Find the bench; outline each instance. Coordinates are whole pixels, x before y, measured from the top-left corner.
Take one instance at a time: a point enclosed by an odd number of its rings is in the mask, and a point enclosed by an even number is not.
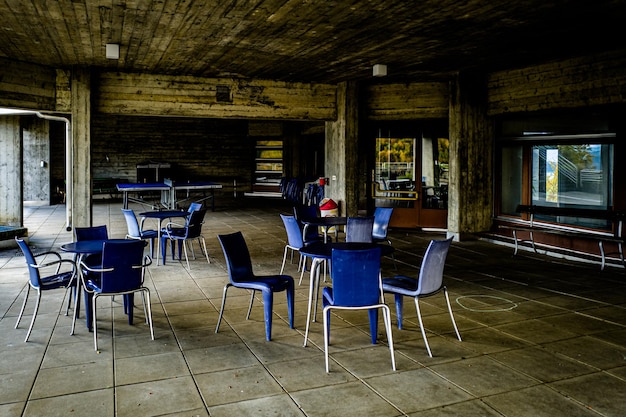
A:
[[[601,271],[605,268],[606,260],[605,243],[615,244],[619,250],[615,253],[619,255],[622,266],[626,267],[624,261],[623,246],[624,240],[622,232],[624,219],[626,216],[626,212],[621,211],[546,206],[534,205],[518,205],[516,212],[529,215],[529,220],[519,224],[497,225],[501,229],[508,229],[512,231],[515,247],[514,256],[518,251],[518,243],[523,242],[529,242],[536,254],[537,250],[534,237],[534,233],[552,234],[577,239],[596,240],[599,247],[601,259]],[[563,217],[575,217],[611,221],[613,232],[605,232],[588,229],[575,228],[570,226],[555,224],[535,219],[535,215],[541,215]],[[518,238],[518,232],[528,232],[529,239]]]

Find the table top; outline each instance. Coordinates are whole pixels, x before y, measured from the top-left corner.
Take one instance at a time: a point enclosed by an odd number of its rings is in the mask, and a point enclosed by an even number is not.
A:
[[[302,255],[313,256],[313,257],[330,259],[332,256],[332,249],[351,250],[359,250],[377,248],[381,248],[381,256],[385,256],[393,253],[394,249],[391,245],[375,243],[347,242],[330,242],[328,243],[315,243],[311,245],[303,247],[299,251]]]
[[[139,214],[140,217],[148,218],[152,218],[163,219],[175,217],[185,217],[189,215],[189,212],[182,210],[163,210],[159,211],[155,210],[153,211],[148,211],[140,213]]]
[[[80,241],[68,243],[61,245],[61,250],[68,252],[80,254],[92,254],[101,253],[103,250],[103,244],[106,242],[130,242],[133,240],[121,239],[110,239],[106,240],[90,240]]]
[[[170,188],[169,186],[163,183],[123,183],[119,184],[115,184],[118,191],[148,191],[152,190],[159,191],[169,190]]]
[[[347,217],[328,216],[326,217],[305,218],[301,219],[302,224],[307,224],[313,226],[330,226],[347,225]]]
[[[172,188],[184,190],[203,189],[221,189],[222,185],[218,183],[202,181],[193,181],[189,182],[173,182],[171,186]]]

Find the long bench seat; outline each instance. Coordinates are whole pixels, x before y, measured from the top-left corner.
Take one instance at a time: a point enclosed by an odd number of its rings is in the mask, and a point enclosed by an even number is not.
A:
[[[584,239],[597,241],[599,247],[601,259],[601,271],[605,268],[606,260],[605,243],[611,243],[617,245],[620,262],[625,268],[623,249],[624,238],[622,233],[623,229],[623,221],[626,216],[626,212],[622,211],[589,209],[532,205],[519,205],[516,210],[519,214],[529,214],[529,220],[518,224],[497,225],[501,229],[508,229],[512,231],[515,247],[514,256],[518,251],[518,243],[523,242],[530,242],[533,249],[537,253],[535,242],[534,233],[550,234],[569,237],[577,239]],[[571,217],[605,220],[612,222],[612,232],[605,232],[594,230],[569,227],[535,219],[536,215]],[[529,232],[529,239],[518,238],[518,232]]]

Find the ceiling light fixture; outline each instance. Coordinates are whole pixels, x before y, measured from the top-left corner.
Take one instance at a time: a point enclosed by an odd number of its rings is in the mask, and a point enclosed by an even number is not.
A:
[[[106,43],[106,58],[109,59],[119,59],[120,55],[120,48],[119,44],[110,43]]]
[[[387,75],[387,65],[381,64],[375,64],[373,67],[373,76],[378,77],[382,77]]]

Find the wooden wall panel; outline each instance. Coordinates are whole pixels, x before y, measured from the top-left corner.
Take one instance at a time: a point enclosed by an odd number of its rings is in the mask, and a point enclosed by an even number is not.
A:
[[[626,103],[626,51],[580,58],[506,71],[493,73],[489,76],[488,87],[489,114],[494,115],[512,112],[529,112],[548,109],[569,108],[620,103]]]
[[[234,79],[213,79],[183,76],[169,76],[105,72],[98,77],[95,107],[96,111],[109,114],[227,118],[314,120],[334,120],[336,116],[336,87],[332,85],[291,83]]]
[[[21,109],[55,111],[55,93],[56,71],[48,67],[3,59],[0,59],[0,107],[15,108]]]
[[[248,136],[248,123],[243,120],[222,120],[202,118],[176,118],[112,115],[97,114],[92,116],[92,172],[94,178],[105,177],[125,178],[130,182],[143,181],[137,177],[136,165],[150,161],[167,162],[173,164],[172,177],[179,180],[214,180],[232,184],[233,179],[243,182],[250,182],[254,160],[254,146]]]
[[[447,118],[449,105],[449,83],[412,83],[410,84],[394,84],[369,86],[366,90],[366,117],[370,120],[399,120],[433,118]]]

